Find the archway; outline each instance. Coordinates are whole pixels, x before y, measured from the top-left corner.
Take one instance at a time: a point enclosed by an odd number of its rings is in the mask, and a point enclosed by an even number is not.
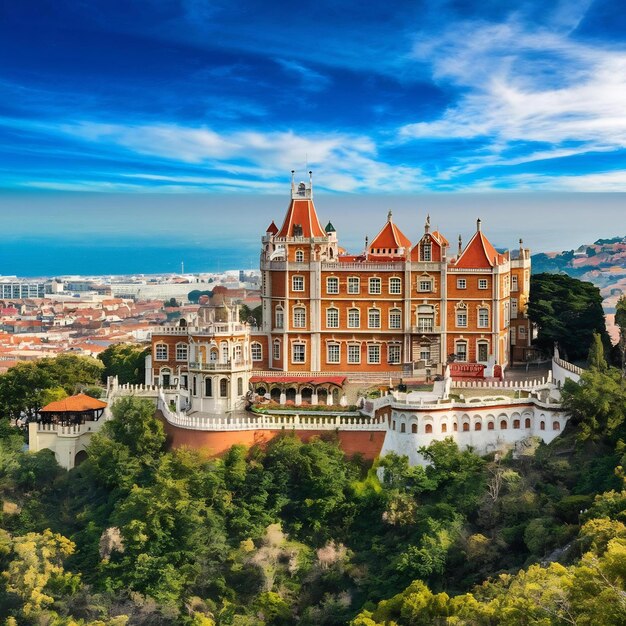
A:
[[[318,404],[324,405],[327,404],[328,397],[328,393],[327,389],[323,388],[318,388],[317,391],[318,400]]]
[[[296,389],[292,387],[291,387],[286,390],[286,400],[288,404],[290,402],[295,404],[296,396]]]
[[[81,450],[75,454],[74,465],[76,467],[78,466],[86,460],[87,460],[88,456],[85,450]]]
[[[312,402],[312,396],[313,392],[312,388],[308,387],[304,387],[301,391],[301,394],[302,404],[311,404]]]
[[[280,403],[281,392],[280,388],[276,387],[275,387],[271,389],[270,396],[271,400],[277,403]]]

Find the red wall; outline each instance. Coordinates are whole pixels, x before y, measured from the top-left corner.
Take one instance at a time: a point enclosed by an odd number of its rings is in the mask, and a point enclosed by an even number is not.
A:
[[[232,445],[241,444],[249,447],[256,444],[265,445],[272,439],[286,431],[280,430],[211,431],[203,431],[180,428],[163,420],[169,446],[173,448],[184,447],[202,450],[206,455],[211,457],[223,455]],[[380,454],[384,440],[385,431],[338,431],[338,436],[341,448],[348,457],[360,453],[366,460],[372,460]],[[307,442],[311,439],[332,431],[298,430],[293,432],[303,441]]]

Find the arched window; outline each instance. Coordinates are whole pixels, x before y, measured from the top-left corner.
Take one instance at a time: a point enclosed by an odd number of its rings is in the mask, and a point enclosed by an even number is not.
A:
[[[553,421],[553,430],[556,431],[560,430],[560,423],[557,421]]]
[[[188,345],[185,343],[178,343],[176,346],[176,360],[179,361],[183,361],[183,362],[187,361],[188,355]]]
[[[447,433],[447,424],[443,423],[441,426],[441,432],[443,433]]]
[[[492,431],[493,430],[495,429],[495,425],[494,422],[489,422],[488,425],[488,430]]]
[[[207,377],[206,379],[205,377],[205,396],[207,397],[211,397],[213,396],[212,387],[212,379],[211,377]]]
[[[468,423],[464,423],[462,428],[463,432],[468,432],[470,429],[470,424]]]
[[[273,344],[273,361],[279,361],[281,357],[281,347],[280,340],[275,340]]]
[[[477,431],[481,431],[482,427],[482,426],[481,422],[477,421],[474,425],[474,430]]]
[[[411,429],[412,434],[417,434],[417,424],[413,423]]]
[[[540,430],[545,430],[545,421],[541,421],[540,424]]]
[[[489,309],[485,307],[478,308],[478,328],[489,328]]]
[[[212,347],[209,353],[209,361],[212,362],[217,362],[218,360],[218,350],[216,347]]]
[[[396,277],[389,278],[389,293],[396,295],[402,293],[402,283],[400,278]]]
[[[368,328],[374,329],[375,328],[380,328],[380,310],[375,308],[368,309]]]
[[[284,328],[284,311],[283,307],[279,305],[279,306],[276,307],[275,312],[275,328],[280,329]]]
[[[508,428],[508,424],[507,424],[506,420],[501,420],[500,425],[500,429],[503,430],[504,430]]]
[[[401,310],[397,308],[394,308],[389,310],[389,329],[402,329],[402,317]]]
[[[519,419],[515,419],[513,422],[513,429],[520,429],[520,421]]]
[[[220,389],[220,397],[224,398],[228,396],[228,380],[225,378],[221,378],[219,383]]]
[[[526,418],[525,421],[525,427],[526,429],[530,429],[531,427],[531,420],[530,418]]]
[[[156,344],[155,349],[155,360],[164,361],[168,360],[168,344],[159,343],[161,344]]]
[[[406,431],[406,427],[405,423],[401,423],[400,433],[405,433]]]
[[[331,307],[326,310],[326,322],[327,328],[339,328],[339,311],[337,308]]]
[[[297,306],[299,307],[294,307],[293,312],[293,328],[306,328],[306,309],[303,307]]]
[[[360,328],[360,310],[357,308],[351,308],[348,312],[348,328]]]
[[[458,431],[458,425],[455,421],[455,423],[453,423],[453,431],[456,432]]]
[[[243,395],[243,379],[242,377],[238,377],[237,382],[237,395],[239,396]]]
[[[432,429],[432,424],[426,424],[425,427],[425,433],[428,434],[432,434],[433,428]]]
[[[304,252],[301,250],[297,250],[295,254],[295,262],[299,263],[303,263],[304,261]]]
[[[252,361],[262,361],[263,356],[262,349],[262,345],[256,341],[251,344],[251,357]]]

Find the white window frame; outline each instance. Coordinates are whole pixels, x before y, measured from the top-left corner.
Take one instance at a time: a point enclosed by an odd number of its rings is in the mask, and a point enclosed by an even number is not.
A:
[[[295,262],[298,263],[304,263],[304,252],[301,250],[296,250],[295,255]]]
[[[181,342],[176,344],[176,361],[181,362],[186,362],[188,359],[189,350],[188,349],[188,343]],[[182,357],[181,355],[184,350],[184,354]]]
[[[380,364],[380,344],[367,344],[367,364]],[[375,359],[371,358],[375,353]]]
[[[421,261],[428,262],[432,262],[432,245],[430,242],[426,242],[421,245]]]
[[[484,290],[488,289],[488,280],[485,278],[479,278],[478,281],[478,289],[480,290]]]
[[[292,278],[292,291],[297,292],[305,292],[304,280],[304,276],[298,275],[294,275]]]
[[[458,328],[466,328],[468,325],[468,317],[466,309],[458,309],[455,316],[456,326]]]
[[[281,357],[281,343],[278,339],[273,342],[273,350],[272,354],[274,362],[279,361],[280,361]]]
[[[388,287],[389,289],[389,293],[393,295],[398,295],[402,294],[402,282],[401,278],[397,277],[389,277],[389,283]]]
[[[263,348],[261,343],[257,342],[252,342],[250,347],[251,359],[254,362],[263,361]]]
[[[294,342],[291,347],[291,362],[295,364],[301,364],[306,363],[306,344],[301,342]],[[302,350],[299,349],[302,348]]]
[[[401,348],[400,344],[388,344],[387,348],[388,356],[388,364],[401,364]]]
[[[479,307],[477,314],[477,326],[480,328],[489,328],[489,324],[490,320],[489,311],[488,307]]]
[[[458,278],[457,281],[457,289],[466,289],[467,287],[467,280],[464,278]]]
[[[275,328],[279,329],[283,329],[284,327],[284,308],[280,305],[278,305],[275,310]]]
[[[426,345],[420,345],[419,350],[419,354],[420,360],[424,360],[427,364],[431,362],[431,347]]]
[[[348,310],[348,320],[347,328],[360,328],[360,309],[353,307]],[[354,318],[356,314],[356,325],[354,322]]]
[[[327,294],[334,295],[339,294],[339,278],[334,276],[326,278],[326,288]],[[335,286],[331,290],[331,284]]]
[[[159,343],[155,345],[155,361],[167,361],[169,357],[169,348],[168,344],[164,343]]]
[[[341,360],[341,347],[339,343],[327,343],[327,352],[326,359],[327,363],[332,364],[339,364]]]
[[[457,356],[457,360],[460,362],[467,362],[468,354],[468,345],[467,341],[463,340],[464,341],[459,341],[455,342],[455,353]],[[460,345],[464,347],[464,358],[462,359],[458,358],[459,353],[459,349]]]
[[[293,308],[292,327],[301,329],[306,328],[306,317],[307,319],[306,311],[306,307],[298,305]]]
[[[360,278],[353,276],[349,276],[347,280],[347,294],[360,294]]]
[[[396,330],[402,330],[402,310],[398,308],[393,308],[389,310],[389,319],[388,321],[389,325],[389,329]]]
[[[418,332],[422,333],[433,332],[434,330],[434,315],[423,314],[418,316]]]
[[[433,282],[432,278],[427,278],[429,279],[418,279],[418,291],[421,292],[432,292],[433,290]]]
[[[518,302],[517,298],[511,298],[511,306],[510,310],[511,316],[512,319],[516,319],[518,316]]]
[[[477,362],[487,362],[489,357],[489,342],[485,340],[478,340],[476,346],[476,358]],[[486,346],[486,357],[488,358],[481,360],[480,357],[480,350],[482,346]]]
[[[378,295],[382,294],[382,282],[381,278],[375,277],[371,277],[368,281],[368,293],[374,295]]]
[[[361,344],[348,344],[348,349],[347,362],[350,364],[361,364]]]
[[[326,324],[327,328],[339,328],[339,310],[335,307],[330,307],[326,309]]]
[[[368,311],[368,329],[381,329],[381,316],[380,309],[376,308],[369,308]],[[377,315],[377,324],[372,326],[372,317],[373,313]]]
[[[518,276],[512,273],[511,278],[511,291],[518,291]]]

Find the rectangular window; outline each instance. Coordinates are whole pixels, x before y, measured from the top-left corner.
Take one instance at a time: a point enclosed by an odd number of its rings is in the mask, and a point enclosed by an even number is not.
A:
[[[353,364],[359,364],[361,360],[361,349],[360,345],[356,344],[357,345],[348,345],[348,363]]]
[[[518,276],[516,275],[512,275],[511,278],[511,290],[514,291],[518,291]]]
[[[368,313],[368,328],[380,328],[380,309],[370,309]]]
[[[489,313],[488,309],[484,308],[480,308],[478,312],[478,327],[483,328],[489,328]]]
[[[305,344],[292,344],[292,363],[305,363],[306,359],[306,348]]]
[[[401,354],[400,345],[391,344],[393,345],[388,345],[388,362],[391,364],[400,364]]]
[[[372,294],[376,295],[381,294],[381,279],[379,278],[370,278],[369,281],[369,294]]]
[[[424,243],[426,244],[422,244],[422,261],[430,262],[431,260],[431,244],[429,243]]]
[[[262,347],[260,343],[253,343],[251,346],[251,357],[252,361],[261,361],[262,359]]]
[[[336,277],[330,277],[328,278],[327,279],[327,294],[338,294],[339,292],[339,279]]]
[[[168,346],[165,344],[158,344],[155,349],[155,360],[164,361],[168,359]]]
[[[348,294],[359,294],[360,292],[360,278],[356,277],[348,277]]]
[[[348,313],[348,328],[360,328],[360,311],[357,309],[350,309]]]
[[[380,364],[380,345],[374,344],[370,344],[368,347],[368,364]]]
[[[392,277],[389,281],[389,293],[394,295],[402,293],[402,286],[401,279],[396,277]]]
[[[513,298],[515,299],[511,299],[511,317],[515,319],[516,317],[517,319],[518,309],[518,303],[517,299]]]
[[[460,312],[457,312],[456,317],[456,326],[459,327],[467,327],[467,313],[464,311]]]
[[[327,309],[326,317],[327,327],[330,328],[339,328],[339,313],[338,309],[334,308]]]
[[[304,291],[304,277],[302,276],[293,276],[292,279],[292,290],[301,292]]]
[[[340,344],[327,344],[327,363],[340,363]]]
[[[389,314],[389,329],[402,329],[401,311],[398,309],[392,309]]]
[[[420,349],[420,360],[426,361],[427,365],[430,361],[431,356],[430,347],[428,346],[421,346]]]
[[[519,334],[520,338],[525,338],[526,334],[526,330],[524,326],[520,326],[519,329]]]
[[[476,359],[480,362],[486,362],[488,359],[488,344],[486,343],[479,343],[478,346],[478,359]]]
[[[433,321],[433,317],[419,317],[418,322],[418,332],[433,332],[433,328],[434,326]]]
[[[466,279],[457,279],[457,289],[466,289]]]
[[[281,342],[275,342],[273,345],[273,360],[275,361],[279,361],[281,357],[280,352],[281,354],[280,343]]]
[[[467,361],[467,345],[465,342],[461,342],[456,344],[456,356],[458,361]]]
[[[420,279],[418,286],[418,290],[421,292],[431,292],[432,290],[432,281],[429,279]]]
[[[488,283],[487,279],[479,279],[478,282],[478,288],[482,290],[484,290],[488,289]]]

